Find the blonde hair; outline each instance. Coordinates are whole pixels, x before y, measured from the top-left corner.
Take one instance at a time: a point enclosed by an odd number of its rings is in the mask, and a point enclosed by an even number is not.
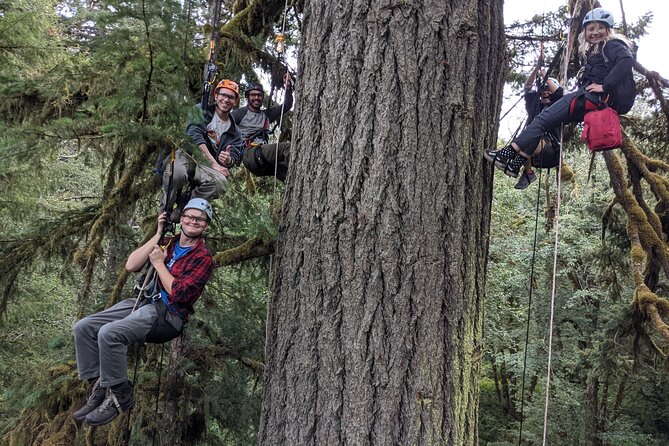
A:
[[[579,53],[584,60],[589,51],[600,52],[606,43],[610,40],[617,39],[623,41],[632,52],[633,50],[633,43],[628,38],[621,34],[615,32],[612,28],[606,27],[606,35],[602,41],[593,45],[585,41],[585,33],[586,25],[578,36],[579,48]]]

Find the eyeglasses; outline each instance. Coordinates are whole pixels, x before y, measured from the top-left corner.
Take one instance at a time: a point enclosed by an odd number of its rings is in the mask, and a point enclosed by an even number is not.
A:
[[[225,93],[220,93],[219,91],[218,96],[219,96],[224,98],[232,102],[236,100],[236,96],[227,94]]]
[[[263,93],[249,93],[248,96],[251,97],[258,97],[262,98],[264,96]]]
[[[206,218],[187,214],[183,214],[182,217],[186,222],[190,221],[198,224],[202,224],[207,222]]]

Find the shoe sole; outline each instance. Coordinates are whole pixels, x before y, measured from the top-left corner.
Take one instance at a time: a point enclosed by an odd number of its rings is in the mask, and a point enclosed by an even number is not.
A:
[[[117,417],[118,419],[118,413],[117,415],[110,419],[105,421],[92,422],[88,420],[86,420],[86,424],[93,427],[108,424],[115,420]]]
[[[507,164],[503,164],[496,162],[492,164],[497,168],[503,171],[504,174],[513,178],[518,178],[519,174],[518,172],[514,172],[510,171],[507,167]]]
[[[497,168],[502,170],[506,170],[506,166],[508,163],[508,159],[506,163],[504,163],[496,157],[491,156],[486,152],[484,152],[484,157],[488,162],[493,163],[493,165]]]
[[[532,177],[529,177],[525,176],[525,182],[521,183],[520,179],[519,182],[513,187],[516,189],[521,190],[525,189],[531,185],[537,179],[536,175]]]
[[[133,406],[128,408],[127,410],[123,410],[120,414],[117,410],[117,412],[114,416],[106,420],[102,421],[91,421],[87,419],[84,421],[90,426],[98,426],[108,424],[115,420],[117,418],[123,413],[128,413],[135,406],[133,405]]]
[[[505,167],[500,167],[500,168],[503,172],[506,175],[513,178],[518,178],[520,172],[514,172],[509,169],[508,170],[508,165],[503,166]]]

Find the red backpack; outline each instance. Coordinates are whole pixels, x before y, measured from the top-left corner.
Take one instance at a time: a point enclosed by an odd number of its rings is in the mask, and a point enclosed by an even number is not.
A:
[[[581,140],[587,142],[589,150],[593,152],[609,150],[621,147],[622,143],[622,132],[618,115],[616,111],[610,107],[605,108],[588,112],[584,115],[584,129],[581,136]]]

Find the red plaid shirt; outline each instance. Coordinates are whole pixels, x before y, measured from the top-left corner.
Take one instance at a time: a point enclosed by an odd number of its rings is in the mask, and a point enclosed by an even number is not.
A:
[[[184,321],[188,319],[189,315],[194,313],[194,305],[202,293],[207,282],[211,276],[213,271],[213,259],[211,254],[205,245],[203,239],[200,239],[185,256],[177,260],[172,266],[170,272],[174,278],[172,285],[172,291],[168,298],[170,305],[174,307]],[[169,262],[173,254],[176,243],[169,243],[167,250],[167,255],[165,263]],[[179,234],[176,234],[174,238],[178,240]]]

